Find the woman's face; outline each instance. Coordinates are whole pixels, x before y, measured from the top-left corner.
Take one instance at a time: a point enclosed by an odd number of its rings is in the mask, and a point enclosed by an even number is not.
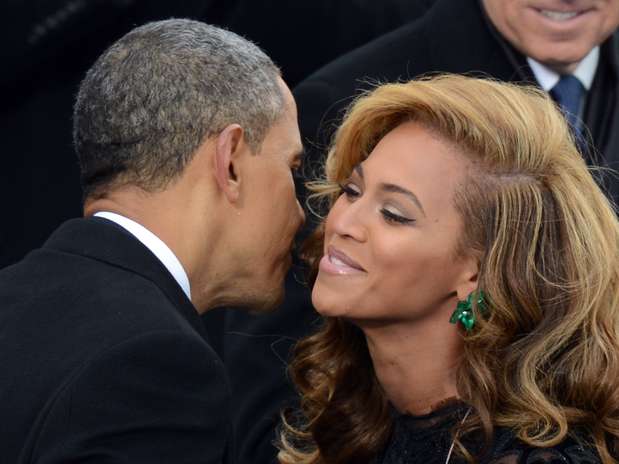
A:
[[[324,316],[344,317],[360,322],[392,322],[434,319],[439,323],[446,323],[457,302],[476,288],[477,266],[475,259],[458,257],[455,250],[462,233],[462,219],[454,208],[453,196],[456,188],[464,179],[469,161],[456,149],[416,123],[407,122],[390,131],[377,145],[366,160],[356,167],[350,178],[342,184],[343,191],[328,215],[325,226],[324,255],[320,262],[319,271],[312,295],[313,305]]]

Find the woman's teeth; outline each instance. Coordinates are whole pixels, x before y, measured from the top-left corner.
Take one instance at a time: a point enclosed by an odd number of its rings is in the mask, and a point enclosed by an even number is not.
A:
[[[329,255],[329,261],[333,264],[339,266],[343,266],[350,267],[349,265],[340,260],[334,256],[333,255]]]

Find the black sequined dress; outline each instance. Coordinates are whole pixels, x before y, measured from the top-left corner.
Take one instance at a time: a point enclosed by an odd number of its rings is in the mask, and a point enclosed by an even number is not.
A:
[[[461,422],[469,407],[460,403],[451,403],[429,414],[420,416],[396,415],[391,439],[383,452],[370,464],[445,464],[453,439],[453,432]],[[491,450],[480,458],[479,464],[600,464],[601,460],[594,449],[573,438],[568,438],[558,445],[550,448],[534,448],[526,445],[516,439],[513,433],[506,429],[497,428]],[[472,452],[480,452],[481,440],[477,442],[468,436],[463,442]],[[466,461],[454,451],[448,464],[464,464]]]

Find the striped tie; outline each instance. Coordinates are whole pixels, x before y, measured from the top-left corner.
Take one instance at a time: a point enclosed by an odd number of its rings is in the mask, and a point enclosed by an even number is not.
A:
[[[572,75],[563,75],[555,86],[550,90],[550,94],[560,106],[579,144],[582,148],[583,141],[583,130],[582,123],[579,116],[585,90],[579,79]]]

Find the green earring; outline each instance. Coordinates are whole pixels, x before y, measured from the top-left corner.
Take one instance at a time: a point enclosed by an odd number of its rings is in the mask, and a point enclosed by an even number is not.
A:
[[[454,324],[461,323],[467,332],[471,332],[475,324],[475,316],[472,305],[474,296],[476,296],[476,305],[481,314],[485,314],[487,311],[487,306],[484,293],[480,290],[470,292],[466,300],[458,301],[457,306],[450,319],[450,323]]]

